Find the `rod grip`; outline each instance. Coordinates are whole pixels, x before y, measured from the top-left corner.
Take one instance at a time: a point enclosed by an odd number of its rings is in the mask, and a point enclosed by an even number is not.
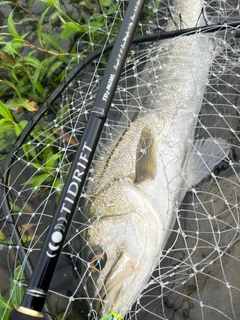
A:
[[[22,307],[20,307],[17,309],[12,310],[10,315],[9,320],[44,320],[43,314],[39,312],[29,309]]]

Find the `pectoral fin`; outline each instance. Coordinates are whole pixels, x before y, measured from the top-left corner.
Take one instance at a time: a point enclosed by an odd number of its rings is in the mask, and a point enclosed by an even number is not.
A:
[[[191,152],[188,156],[186,160],[185,167],[185,175],[190,186],[198,184],[202,180],[208,175],[209,175],[217,164],[227,157],[230,149],[230,146],[227,141],[221,138],[214,139],[210,138],[206,139],[202,139],[195,142]]]
[[[138,183],[143,181],[147,179],[154,179],[156,175],[157,167],[157,155],[155,143],[149,126],[145,126],[142,131],[140,137],[139,142],[137,147],[136,158],[136,167],[135,182]]]

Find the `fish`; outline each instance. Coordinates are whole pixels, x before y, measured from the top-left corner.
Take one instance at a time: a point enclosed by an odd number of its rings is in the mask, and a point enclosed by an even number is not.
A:
[[[122,135],[116,140],[110,157],[101,156],[104,170],[100,170],[98,181],[89,187],[83,210],[85,215],[91,222],[85,229],[83,235],[87,243],[84,253],[86,268],[85,277],[87,277],[85,289],[93,307],[100,317],[112,312],[125,316],[146,286],[153,271],[158,264],[167,240],[176,221],[179,207],[187,191],[192,188],[212,172],[214,167],[228,155],[230,145],[223,139],[210,138],[193,141],[197,119],[202,104],[205,88],[208,82],[209,73],[216,49],[216,43],[209,35],[198,33],[194,35],[179,37],[156,44],[151,53],[142,73],[141,82],[151,97],[143,107],[146,112],[141,112]],[[172,30],[181,23],[188,28],[204,24],[202,13],[204,6],[204,0],[174,0],[172,10],[172,21],[168,25],[168,30]]]

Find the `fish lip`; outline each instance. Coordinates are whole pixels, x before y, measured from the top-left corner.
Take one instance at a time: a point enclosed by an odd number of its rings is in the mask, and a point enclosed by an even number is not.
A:
[[[135,269],[135,266],[133,262],[128,258],[128,259],[125,263],[125,268],[121,269],[118,273],[114,274],[114,266],[111,270],[108,274],[101,289],[99,293],[100,299],[97,300],[95,307],[96,312],[100,315],[104,310],[104,313],[115,312],[117,310],[113,310],[112,307],[117,298],[122,287],[123,282],[130,276]],[[119,260],[120,259],[116,259],[114,265],[115,267]]]
[[[111,270],[109,270],[108,274],[106,276],[103,284],[98,295],[100,298],[101,299],[97,299],[95,305],[95,309],[98,315],[100,315],[101,311],[103,308],[103,304],[105,304],[107,303],[104,303],[104,299],[106,299],[107,293],[106,289],[107,285],[106,286],[107,282],[111,276],[112,273],[114,268],[119,260],[121,256],[122,255],[118,255],[114,262]]]
[[[97,314],[103,316],[105,312],[106,314],[105,308],[109,309],[109,313],[112,309],[113,302],[109,304],[110,301],[114,301],[118,295],[121,287],[120,285],[118,290],[114,292],[114,296],[111,297],[111,299],[106,298],[111,295],[111,290],[107,290],[107,286],[103,285],[102,288],[99,293],[100,299],[97,300],[95,307]],[[108,311],[107,312],[108,314]]]

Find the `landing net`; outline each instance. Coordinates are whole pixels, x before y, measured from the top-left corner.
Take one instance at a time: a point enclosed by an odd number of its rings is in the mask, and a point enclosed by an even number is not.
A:
[[[240,184],[239,177],[240,141],[239,130],[240,56],[239,27],[228,27],[224,30],[209,33],[207,37],[216,43],[214,60],[211,65],[200,112],[195,130],[195,140],[223,138],[230,146],[230,152],[201,183],[189,189],[180,208],[175,207],[176,221],[175,225],[169,232],[169,237],[156,268],[143,291],[138,293],[135,303],[125,319],[185,319],[210,320],[240,319],[240,275],[239,222]],[[9,205],[9,211],[6,216],[2,211],[0,223],[1,251],[0,287],[2,296],[6,299],[5,311],[2,311],[2,319],[7,319],[9,308],[21,301],[22,289],[27,287],[28,279],[22,275],[23,266],[19,267],[18,249],[24,245],[27,260],[35,266],[74,156],[82,135],[108,59],[109,53],[103,53],[81,71],[62,93],[61,99],[48,108],[15,155],[10,167],[4,200],[0,205],[4,210],[6,201]],[[107,161],[120,139],[139,115],[145,115],[155,98],[153,89],[157,81],[159,73],[164,74],[164,62],[168,55],[177,54],[168,50],[176,38],[155,43],[143,43],[132,46],[113,100],[109,118],[104,128],[95,158],[82,196],[83,200],[95,201],[94,191],[101,181],[101,174],[107,169]],[[91,278],[91,272],[85,270],[86,266],[90,267],[89,262],[84,260],[82,253],[88,246],[84,234],[97,217],[89,217],[80,203],[73,222],[53,280],[51,284],[48,300],[52,315],[61,319],[98,319],[93,303],[96,298],[92,297],[86,285],[86,278]],[[167,30],[168,22],[173,20],[172,13],[172,4],[167,1],[148,1],[137,31],[137,36]],[[227,24],[239,21],[239,0],[219,1],[206,1],[202,16],[211,25],[220,23]],[[108,17],[109,29],[106,36],[110,42],[114,39],[118,30],[114,25],[124,16],[126,2],[122,1],[116,12]],[[80,54],[83,46],[93,51],[100,47],[91,36],[88,42],[79,39],[77,45]],[[8,224],[14,225],[20,234],[22,243],[13,243]],[[176,30],[189,27],[180,19],[173,22]],[[109,176],[108,183],[114,183],[113,177]],[[176,58],[176,69],[180,67]]]

